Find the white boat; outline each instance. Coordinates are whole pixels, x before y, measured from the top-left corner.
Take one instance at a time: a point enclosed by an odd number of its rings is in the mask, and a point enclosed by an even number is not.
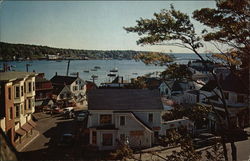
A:
[[[114,68],[109,71],[111,72],[118,72],[118,68]]]

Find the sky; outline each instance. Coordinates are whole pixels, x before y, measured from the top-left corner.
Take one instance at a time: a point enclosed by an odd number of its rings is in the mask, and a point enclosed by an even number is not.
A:
[[[175,53],[189,53],[189,50],[172,46],[156,46],[148,45],[142,46],[135,44],[139,37],[136,33],[128,33],[122,28],[125,27],[135,26],[137,21],[140,17],[145,18],[152,18],[154,12],[159,12],[163,9],[169,9],[172,3],[175,7],[175,8],[187,14],[191,15],[194,10],[207,7],[211,8],[215,8],[215,2],[210,0],[197,1],[4,1],[0,5],[0,41],[4,42],[15,43],[41,45],[62,48],[82,49],[95,50],[128,50],[147,51],[170,52],[171,49]],[[199,32],[205,27],[194,20],[194,24],[198,32]],[[211,44],[207,44],[204,48],[199,51],[204,52],[208,50],[214,50]]]

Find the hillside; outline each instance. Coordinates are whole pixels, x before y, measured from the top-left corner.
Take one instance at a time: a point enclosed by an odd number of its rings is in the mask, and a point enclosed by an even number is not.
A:
[[[68,49],[56,48],[45,46],[36,45],[18,44],[14,44],[2,42],[0,42],[0,60],[23,60],[28,58],[31,59],[46,59],[48,54],[49,55],[60,55],[61,60],[62,59],[86,59],[84,58],[93,59],[132,59],[134,55],[138,54],[136,53],[141,53],[141,51],[123,50],[112,50],[108,51],[104,50],[88,50]]]

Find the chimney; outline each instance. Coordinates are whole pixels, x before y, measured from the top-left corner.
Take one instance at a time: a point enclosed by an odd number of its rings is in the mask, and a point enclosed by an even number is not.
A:
[[[55,72],[55,76],[57,76],[57,72]]]
[[[79,77],[79,72],[77,72],[77,77]]]

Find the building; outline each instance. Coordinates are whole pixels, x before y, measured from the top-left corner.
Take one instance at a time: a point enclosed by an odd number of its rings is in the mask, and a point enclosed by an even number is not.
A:
[[[231,73],[223,80],[222,78],[220,81],[221,88],[222,88],[229,114],[230,119],[233,127],[230,128],[234,128],[239,127],[243,128],[249,125],[249,104],[248,100],[249,94],[249,85],[250,84],[246,85],[247,83],[242,81],[239,77],[232,73]],[[213,105],[215,109],[220,115],[224,120],[224,124],[227,124],[226,119],[225,110],[222,102],[220,98],[221,94],[215,81],[209,81],[203,88],[202,86],[200,93],[203,95],[200,95],[200,99],[203,104],[209,106]]]
[[[36,91],[35,102],[36,111],[44,110],[42,109],[48,107],[49,107],[53,105],[52,99],[51,101],[53,88],[51,81],[44,78],[44,73],[39,73],[35,78],[35,87]]]
[[[162,115],[164,112],[163,103],[162,105],[160,94],[158,90],[136,89],[97,89],[89,92],[88,95],[88,107],[89,113],[87,126],[89,130],[89,143],[96,146],[101,150],[109,150],[114,149],[122,142],[128,141],[130,147],[135,148],[141,148],[150,147],[157,142],[159,135],[165,135],[167,130],[170,128],[175,128],[175,126],[169,126],[173,123],[164,123],[162,120]],[[178,124],[179,126],[182,122]]]
[[[71,97],[74,99],[74,103],[75,101],[77,107],[82,108],[87,108],[87,104],[86,89],[86,85],[85,81],[80,78],[78,74],[78,72],[76,77],[68,76],[61,76],[56,74],[55,76],[51,78],[52,85],[54,89],[54,92],[52,93],[57,93],[58,94],[58,98],[64,98],[66,94],[66,97]],[[70,92],[65,93],[64,91],[68,91],[67,90],[66,88],[68,88]],[[61,93],[63,89],[65,90]],[[66,85],[67,87],[65,87]],[[56,92],[55,91],[56,89]]]
[[[26,137],[32,134],[32,130],[36,125],[32,120],[31,116],[35,109],[35,78],[36,74],[31,72],[0,72],[1,94],[1,106],[0,104],[1,109],[1,127],[6,133],[13,145],[17,145],[23,141]],[[3,120],[5,120],[5,127],[3,126]]]

